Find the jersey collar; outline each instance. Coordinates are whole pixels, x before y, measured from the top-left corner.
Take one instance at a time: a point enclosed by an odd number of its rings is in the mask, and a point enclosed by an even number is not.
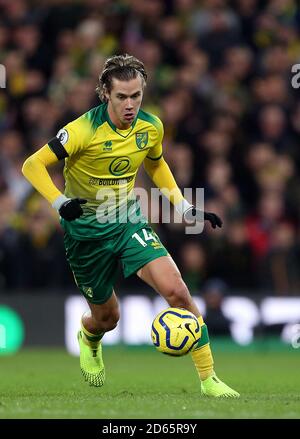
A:
[[[138,118],[138,113],[134,120],[131,126],[126,130],[122,130],[118,129],[115,125],[111,120],[108,113],[107,108],[108,104],[106,102],[105,113],[104,111],[105,117],[105,119],[109,125],[112,129],[114,131],[122,137],[126,138],[127,137],[128,137],[134,128]]]

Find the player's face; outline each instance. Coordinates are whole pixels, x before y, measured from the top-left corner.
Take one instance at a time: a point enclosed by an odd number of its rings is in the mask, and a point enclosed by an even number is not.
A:
[[[139,75],[137,78],[127,81],[123,81],[113,78],[111,92],[107,94],[108,102],[108,112],[112,121],[118,128],[125,129],[129,128],[136,116],[140,108],[143,96],[143,83],[142,79]]]

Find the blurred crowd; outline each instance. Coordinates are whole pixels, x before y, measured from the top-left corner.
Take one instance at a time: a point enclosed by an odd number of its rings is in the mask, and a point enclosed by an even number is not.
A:
[[[149,77],[145,93],[143,108],[158,115],[165,125],[164,154],[181,189],[203,187],[205,191],[205,210],[218,213],[224,221],[223,229],[213,230],[208,224],[200,235],[185,235],[181,224],[155,224],[154,227],[178,265],[191,292],[201,291],[206,283],[212,279],[222,282],[230,293],[245,291],[262,292],[277,295],[294,295],[300,293],[300,100],[291,84],[291,66],[300,62],[300,11],[296,0],[164,0],[39,0],[0,0],[0,63],[6,67],[6,88],[0,89],[0,292],[8,289],[59,288],[66,291],[75,285],[65,259],[61,229],[55,210],[32,189],[21,173],[21,166],[27,156],[44,145],[66,124],[99,103],[94,90],[105,59],[112,54],[130,53],[144,61]],[[62,164],[50,170],[56,185],[63,191]],[[141,169],[136,185],[150,188],[152,183]]]

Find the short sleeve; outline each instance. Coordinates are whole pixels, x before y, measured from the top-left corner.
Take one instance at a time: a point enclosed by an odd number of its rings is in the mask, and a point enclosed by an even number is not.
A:
[[[164,133],[164,130],[163,125],[161,121],[157,116],[153,116],[153,125],[155,126],[157,134],[156,136],[156,140],[154,144],[149,150],[148,155],[147,153],[147,158],[153,160],[157,160],[161,158],[163,153],[162,144],[163,137]]]
[[[55,137],[48,142],[49,147],[55,154],[59,160],[63,159],[69,156],[76,154],[87,147],[89,145],[91,138],[93,134],[88,119],[81,117],[71,122],[61,129],[60,129]]]

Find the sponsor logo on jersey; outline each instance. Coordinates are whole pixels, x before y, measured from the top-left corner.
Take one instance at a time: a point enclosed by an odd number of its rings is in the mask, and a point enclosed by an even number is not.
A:
[[[110,165],[109,168],[110,173],[116,176],[120,176],[125,174],[126,173],[127,173],[131,166],[131,163],[129,158],[125,156],[121,157],[118,157],[113,160]]]
[[[140,132],[135,134],[136,140],[136,144],[139,149],[144,149],[146,146],[148,142],[148,132]]]
[[[108,186],[121,185],[126,184],[130,182],[134,179],[134,176],[129,176],[131,177],[123,178],[124,179],[116,178],[102,178],[90,177],[89,180],[89,185],[92,186]]]
[[[63,129],[59,130],[56,136],[59,140],[62,145],[65,145],[67,142],[69,138],[69,135],[66,129]]]

